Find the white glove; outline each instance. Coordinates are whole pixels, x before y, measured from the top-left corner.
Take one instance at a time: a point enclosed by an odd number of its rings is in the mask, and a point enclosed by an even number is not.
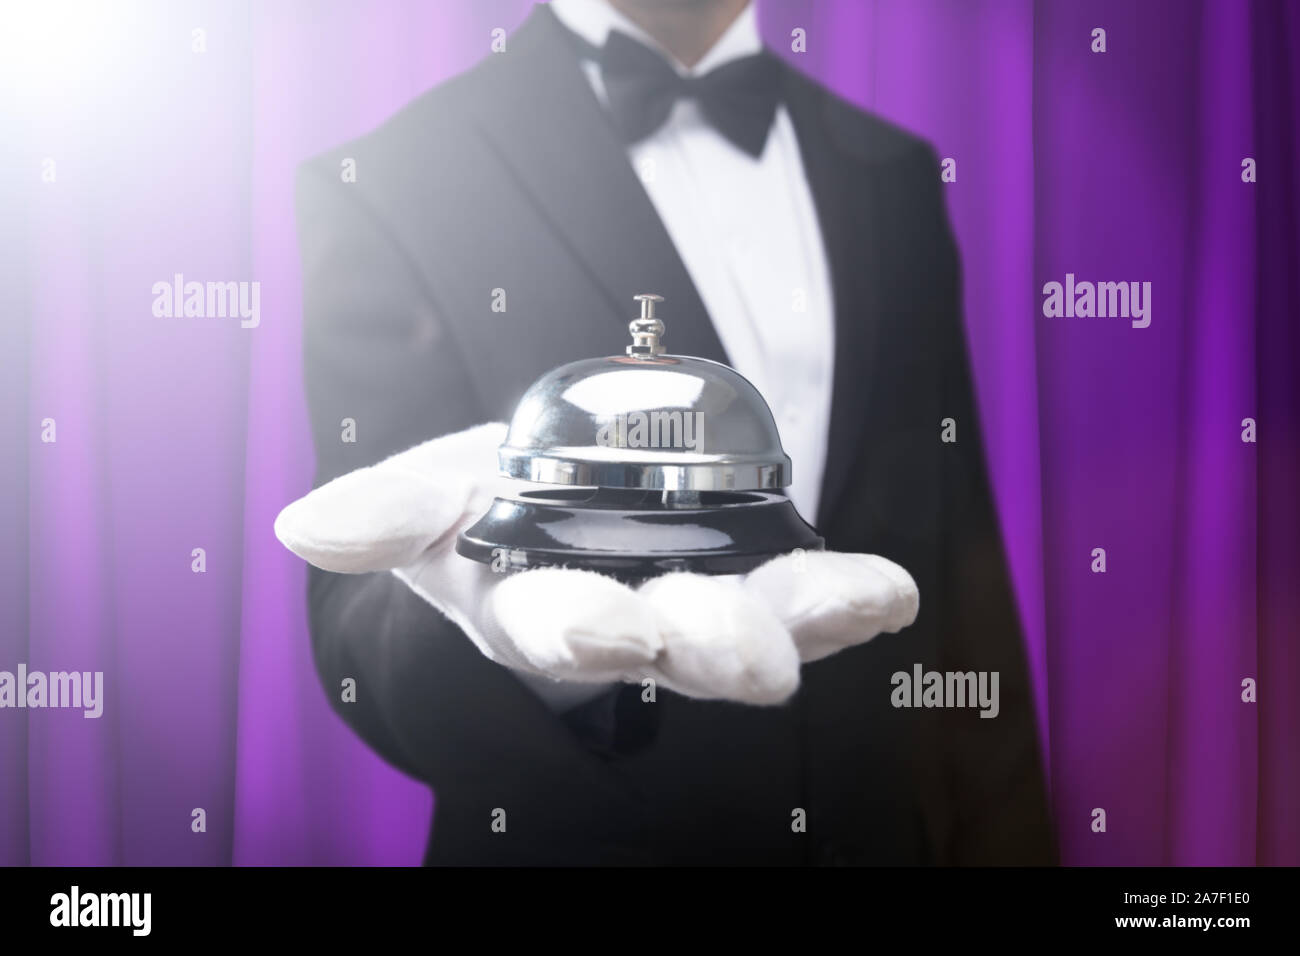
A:
[[[283,509],[275,523],[275,534],[286,547],[317,567],[346,574],[389,570],[461,628],[486,657],[513,670],[552,702],[563,698],[568,706],[599,693],[609,681],[653,681],[688,696],[761,704],[782,703],[798,688],[800,665],[912,624],[919,609],[919,594],[912,578],[902,567],[875,555],[808,551],[777,557],[745,576],[708,576],[675,571],[632,588],[602,574],[575,569],[545,568],[502,574],[454,552],[456,536],[476,521],[508,484],[496,476],[496,450],[504,438],[506,425],[494,423],[435,439],[329,482]]]

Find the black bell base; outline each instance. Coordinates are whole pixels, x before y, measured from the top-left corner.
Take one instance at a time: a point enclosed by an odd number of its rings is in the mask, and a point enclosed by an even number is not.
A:
[[[672,571],[687,571],[712,575],[745,574],[773,557],[799,549],[822,550],[825,542],[801,517],[785,495],[765,492],[669,492],[615,489],[573,488],[526,492],[515,498],[496,498],[484,517],[457,537],[456,552],[502,571],[557,566],[597,571],[625,580],[639,580]]]

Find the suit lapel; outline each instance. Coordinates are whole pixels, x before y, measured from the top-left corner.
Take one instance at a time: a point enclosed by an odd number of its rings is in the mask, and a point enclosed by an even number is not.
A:
[[[868,415],[866,404],[875,356],[875,333],[880,316],[877,278],[878,240],[872,208],[870,165],[853,145],[838,134],[859,118],[852,108],[833,98],[795,70],[786,67],[785,100],[795,126],[822,233],[831,275],[835,317],[835,350],[832,405],[827,454],[817,520],[817,526],[825,529],[846,486]]]
[[[669,351],[726,361],[726,355],[693,282],[627,156],[626,149],[580,68],[575,40],[543,5],[511,36],[507,50],[494,61],[497,97],[505,109],[485,113],[480,124],[485,137],[551,226],[555,236],[579,260],[609,305],[611,320],[625,324],[635,315],[633,295],[651,291],[666,297],[662,310],[668,331],[665,343]]]

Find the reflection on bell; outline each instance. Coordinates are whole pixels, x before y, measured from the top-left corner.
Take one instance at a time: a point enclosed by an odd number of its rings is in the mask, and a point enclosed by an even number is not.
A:
[[[532,385],[520,401],[498,454],[501,475],[520,480],[521,491],[512,497],[497,498],[478,522],[457,538],[458,553],[502,569],[562,566],[596,570],[630,581],[677,569],[710,574],[743,574],[772,557],[798,549],[820,550],[825,542],[803,520],[782,490],[791,483],[791,468],[769,408],[757,390],[731,367],[701,358],[663,354],[664,322],[654,314],[658,295],[639,295],[642,314],[628,325],[633,338],[624,355],[576,361],[549,372]],[[528,489],[528,482],[560,487]]]

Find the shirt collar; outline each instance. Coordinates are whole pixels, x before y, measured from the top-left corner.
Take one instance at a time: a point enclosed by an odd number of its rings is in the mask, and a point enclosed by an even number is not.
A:
[[[603,47],[610,31],[616,28],[657,51],[682,75],[702,75],[730,61],[760,52],[762,44],[753,3],[749,3],[702,59],[693,68],[687,69],[640,27],[605,0],[551,0],[549,7],[565,27],[596,47]]]

